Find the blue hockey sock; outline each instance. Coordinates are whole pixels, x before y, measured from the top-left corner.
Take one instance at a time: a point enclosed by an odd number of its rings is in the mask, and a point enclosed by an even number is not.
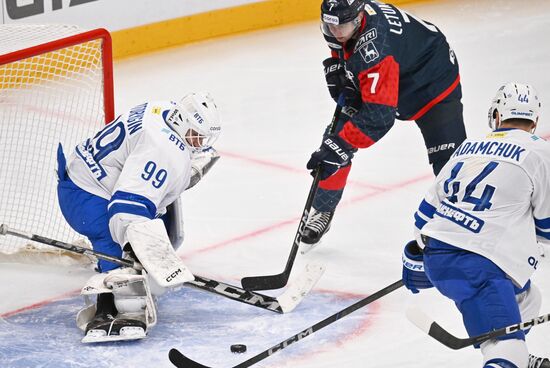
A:
[[[515,364],[505,359],[496,358],[486,362],[483,368],[518,368]]]

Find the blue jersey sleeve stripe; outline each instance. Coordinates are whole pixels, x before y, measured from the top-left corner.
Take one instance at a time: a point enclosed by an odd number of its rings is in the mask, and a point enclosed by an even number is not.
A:
[[[415,219],[415,226],[420,230],[422,229],[427,222],[427,221],[421,218],[418,214],[419,213],[415,213],[414,217]]]
[[[135,205],[126,203],[114,203],[109,207],[108,214],[110,219],[118,213],[122,213],[131,214],[148,218],[153,220],[153,218],[145,207],[139,205]]]
[[[536,229],[536,235],[544,238],[550,240],[550,232],[544,232],[538,229]]]
[[[429,218],[433,218],[436,208],[430,204],[425,200],[423,200],[420,205],[419,207],[419,211],[424,215]]]
[[[542,229],[550,229],[550,218],[539,219],[535,218],[534,220],[535,222],[535,226]]]
[[[112,195],[110,202],[110,206],[114,205],[114,203],[118,200],[126,202],[133,202],[137,204],[145,207],[149,214],[147,217],[152,218],[156,217],[157,210],[156,205],[146,197],[137,194],[121,191],[117,191]]]

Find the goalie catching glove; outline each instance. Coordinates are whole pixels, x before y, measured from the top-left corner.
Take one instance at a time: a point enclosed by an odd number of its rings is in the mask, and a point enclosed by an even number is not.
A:
[[[425,272],[423,258],[423,251],[417,244],[416,239],[406,244],[402,257],[403,265],[402,277],[404,285],[413,293],[419,293],[419,289],[426,289],[434,287]]]

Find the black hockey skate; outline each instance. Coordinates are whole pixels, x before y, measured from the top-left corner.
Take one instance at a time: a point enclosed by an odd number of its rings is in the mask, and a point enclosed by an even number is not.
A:
[[[528,368],[550,368],[550,360],[546,358],[541,358],[531,355],[529,355],[529,359]]]
[[[98,294],[97,302],[96,306],[97,310],[93,319],[87,324],[85,337],[81,340],[83,343],[104,342],[110,341],[131,340],[145,338],[147,325],[141,320],[125,318],[117,318],[113,316],[118,316],[118,312],[114,303],[114,299],[113,295],[109,293]]]
[[[331,221],[334,215],[334,211],[323,212],[313,209],[302,235],[301,241],[306,244],[312,245],[318,243],[324,234],[330,229]]]
[[[83,343],[130,340],[145,338],[146,336],[146,324],[139,320],[124,318],[116,318],[109,314],[105,315],[96,315],[93,320],[89,322],[86,328],[86,335],[82,340]]]

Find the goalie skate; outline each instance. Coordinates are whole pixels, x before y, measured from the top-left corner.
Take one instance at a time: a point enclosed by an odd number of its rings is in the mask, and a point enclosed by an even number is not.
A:
[[[131,340],[142,339],[146,337],[146,324],[143,322],[138,320],[122,318],[115,318],[110,315],[98,315],[88,325],[86,329],[86,336],[80,341],[83,343],[94,343]]]

